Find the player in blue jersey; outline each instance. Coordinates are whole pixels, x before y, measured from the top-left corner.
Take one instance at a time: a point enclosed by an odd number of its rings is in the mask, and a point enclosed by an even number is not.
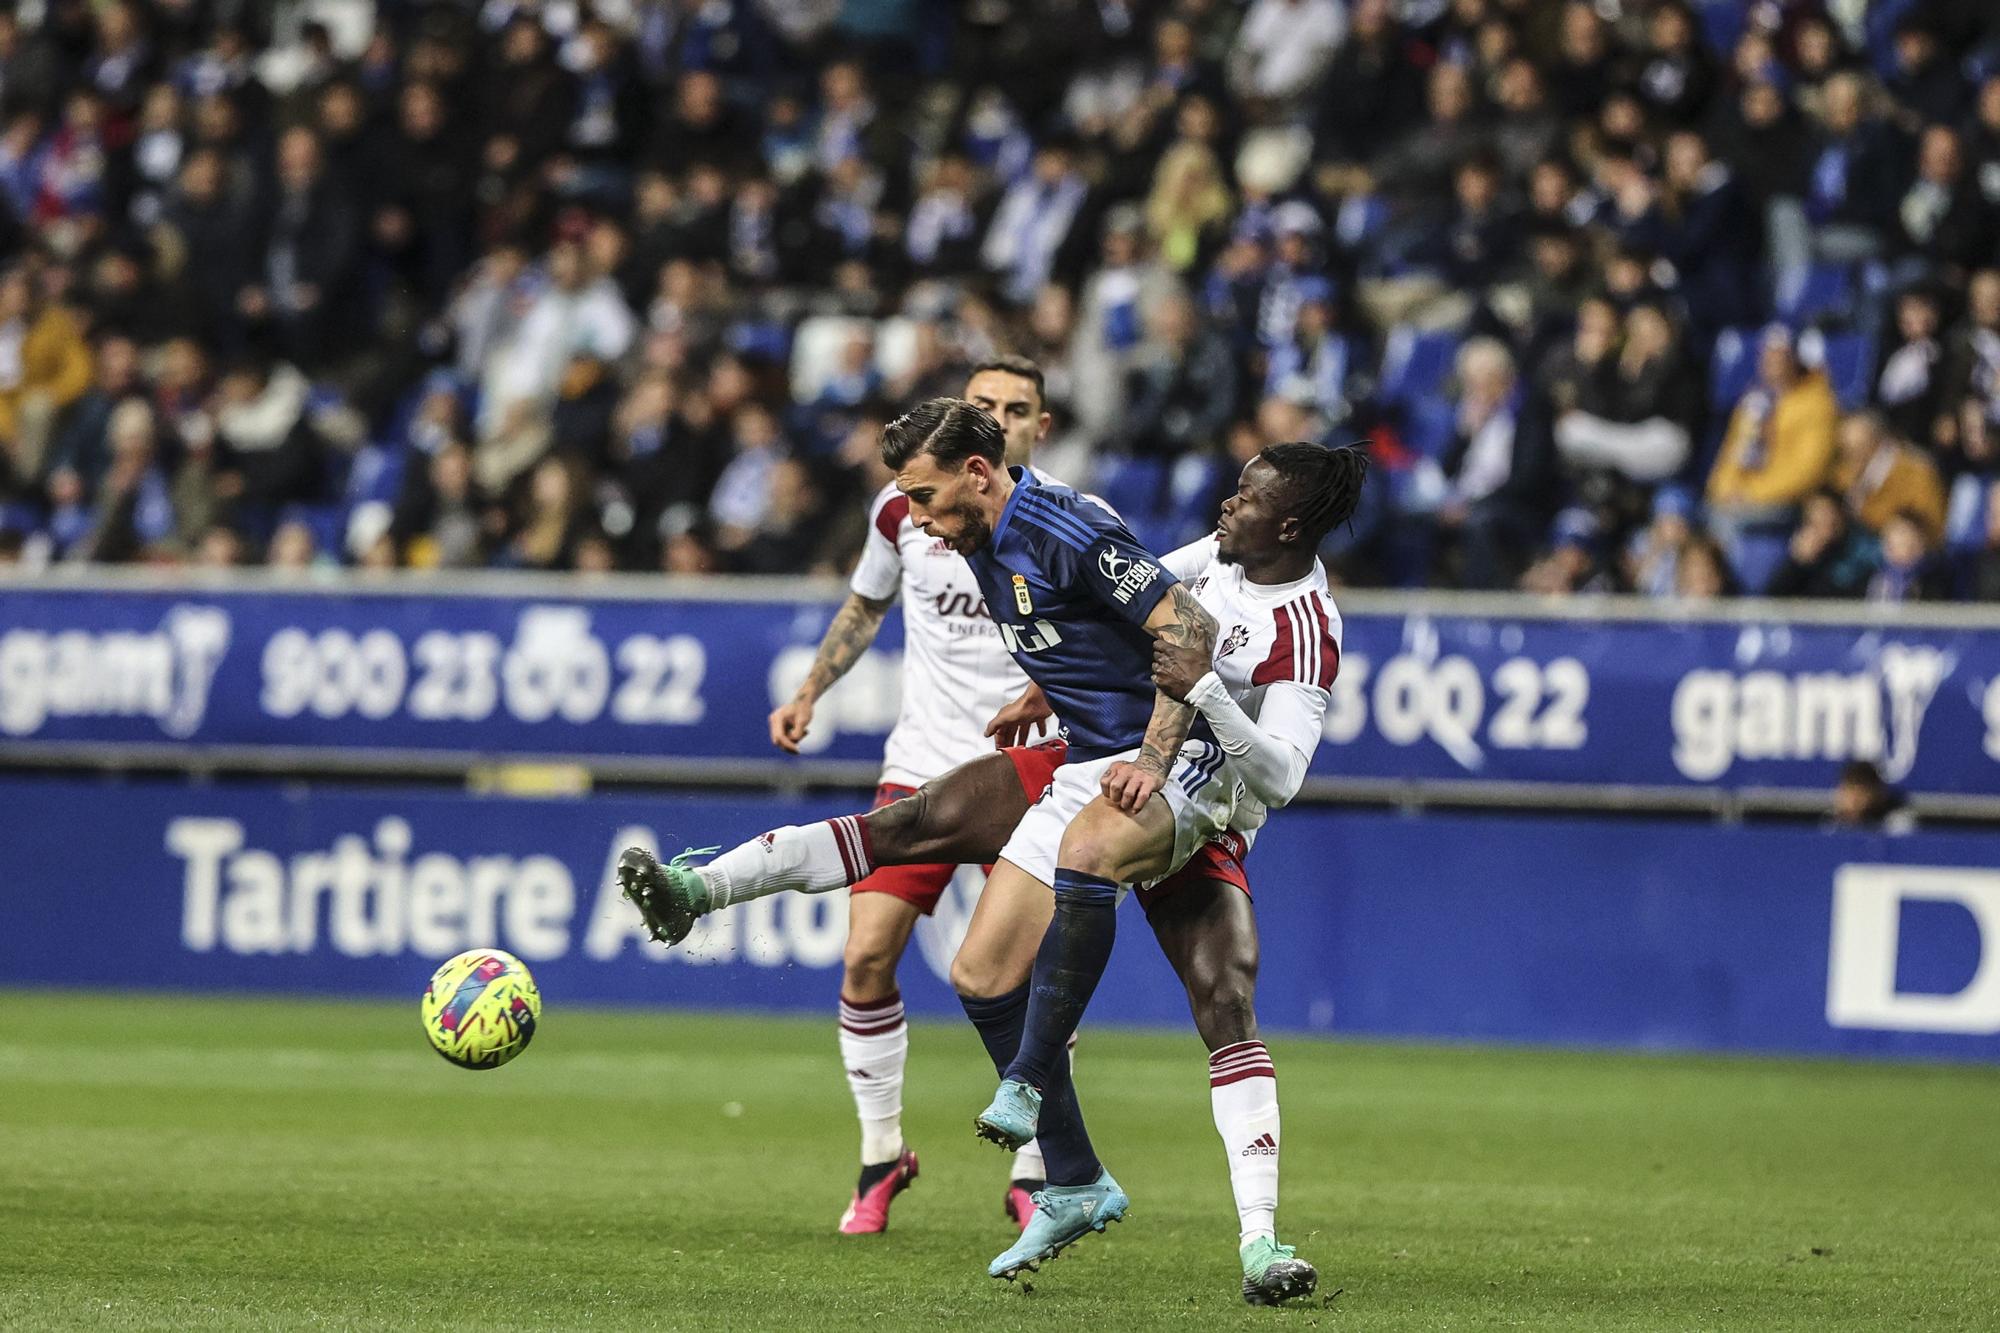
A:
[[[1213,781],[1226,756],[1213,741],[1185,742],[1195,710],[1150,684],[1155,640],[1203,659],[1212,651],[1217,624],[1191,593],[1113,517],[1069,491],[1003,465],[1001,432],[967,403],[934,398],[894,422],[883,433],[882,456],[909,502],[911,521],[967,558],[1012,654],[1063,722],[1070,757],[1004,845],[953,967],[952,981],[1002,1074],[1001,1094],[977,1122],[984,1137],[1025,1141],[1020,1124],[1038,1124],[1049,1183],[1021,1240],[989,1267],[994,1276],[1011,1276],[1123,1214],[1129,1201],[1091,1149],[1070,1081],[1066,1047],[1112,952],[1119,886],[1171,876],[1226,826],[1234,810],[1229,783]],[[1036,938],[1022,938],[1020,901],[1054,891],[1054,916]],[[1026,949],[1034,956],[1032,985],[1021,986],[1017,964]]]

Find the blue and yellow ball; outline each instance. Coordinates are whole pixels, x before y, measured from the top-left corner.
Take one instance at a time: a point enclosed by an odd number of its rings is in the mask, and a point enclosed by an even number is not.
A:
[[[426,988],[420,1006],[424,1032],[434,1049],[449,1062],[467,1069],[492,1069],[509,1062],[527,1048],[538,1026],[542,1003],[536,985],[526,966],[515,956],[497,949],[473,949],[453,957],[437,969]]]

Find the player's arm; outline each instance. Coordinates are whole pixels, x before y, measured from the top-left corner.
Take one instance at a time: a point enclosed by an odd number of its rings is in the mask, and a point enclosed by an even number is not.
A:
[[[1186,738],[1196,712],[1193,706],[1159,690],[1140,752],[1132,762],[1112,764],[1103,777],[1104,796],[1129,814],[1136,814],[1165,784],[1177,752]],[[1212,656],[1218,626],[1185,585],[1175,581],[1152,608],[1143,625],[1155,640],[1156,651],[1162,644],[1207,662]]]
[[[994,739],[997,748],[1025,745],[1045,732],[1047,721],[1053,717],[1053,710],[1041,688],[1031,681],[1023,693],[1003,707],[989,723],[983,735]]]
[[[1154,681],[1161,690],[1192,705],[1207,720],[1219,746],[1230,756],[1233,770],[1253,797],[1270,808],[1283,807],[1298,793],[1321,732],[1328,694],[1312,685],[1297,681],[1274,681],[1266,687],[1258,719],[1253,720],[1230,695],[1206,657],[1196,657],[1162,641],[1155,642]]]
[[[822,638],[809,672],[791,700],[769,714],[771,743],[789,753],[797,754],[799,744],[806,736],[817,700],[854,665],[873,643],[895,599],[874,599],[851,590]]]

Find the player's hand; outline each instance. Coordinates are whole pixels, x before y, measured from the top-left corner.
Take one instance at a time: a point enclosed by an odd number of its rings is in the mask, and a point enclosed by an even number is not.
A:
[[[811,700],[796,696],[792,701],[773,711],[769,716],[770,737],[774,746],[790,754],[799,754],[799,743],[807,736],[815,705]]]
[[[984,734],[994,739],[997,749],[1024,744],[1045,733],[1047,721],[1053,717],[1053,711],[1041,689],[1031,683],[1023,693],[1000,710],[989,723]]]
[[[1175,645],[1162,638],[1153,640],[1153,682],[1160,691],[1176,701],[1185,702],[1187,694],[1211,668],[1208,655],[1192,645]]]
[[[1165,774],[1129,762],[1120,761],[1112,764],[1106,769],[1101,781],[1101,789],[1104,797],[1127,815],[1136,815],[1164,785]]]

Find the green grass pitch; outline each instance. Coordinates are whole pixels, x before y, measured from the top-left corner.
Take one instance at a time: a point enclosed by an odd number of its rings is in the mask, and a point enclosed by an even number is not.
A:
[[[1009,1240],[998,1210],[1005,1159],[969,1131],[993,1080],[968,1028],[932,1023],[914,1031],[907,1128],[924,1166],[884,1238],[832,1235],[854,1172],[855,1130],[829,1018],[817,1021],[551,1009],[534,1049],[502,1071],[462,1073],[428,1053],[408,1005],[15,994],[0,995],[9,1020],[0,1038],[0,1328],[935,1328],[1106,1329],[1267,1326],[1369,1329],[1860,1329],[2000,1327],[2000,1072],[1982,1069],[1619,1056],[1273,1040],[1286,1112],[1282,1234],[1321,1267],[1322,1296],[1281,1312],[1241,1305],[1226,1170],[1210,1123],[1204,1060],[1192,1033],[1086,1032],[1078,1062],[1097,1143],[1135,1200],[1130,1220],[1045,1268],[1030,1294],[986,1279],[983,1264]]]

